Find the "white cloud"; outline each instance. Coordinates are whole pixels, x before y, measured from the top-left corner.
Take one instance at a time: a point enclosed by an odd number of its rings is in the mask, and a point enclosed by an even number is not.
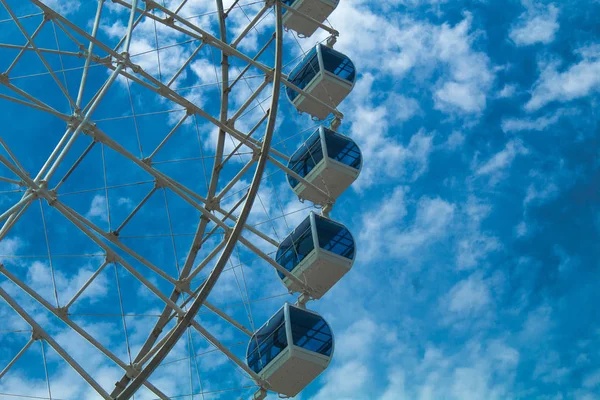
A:
[[[510,38],[519,46],[526,46],[538,43],[548,44],[554,41],[556,34],[560,27],[558,21],[559,9],[553,4],[546,6],[539,4],[532,4],[530,0],[524,0],[525,6],[529,9],[520,16],[518,21],[509,34]]]
[[[448,149],[449,150],[455,150],[462,146],[464,142],[466,137],[463,133],[458,131],[454,131],[448,138],[446,142],[444,147]]]
[[[479,166],[476,170],[476,174],[480,176],[490,176],[490,184],[494,184],[498,182],[507,168],[508,169],[517,156],[528,154],[528,151],[520,140],[516,139],[508,142],[504,149],[494,155],[486,162]]]
[[[319,391],[312,399],[315,400],[325,400],[336,399],[343,400],[360,399],[360,390],[369,380],[371,374],[368,368],[362,363],[358,361],[350,361],[328,371],[323,387]]]
[[[464,280],[457,283],[450,291],[448,301],[449,299],[448,306],[450,312],[469,315],[477,312],[486,306],[491,302],[491,296],[489,287],[480,274],[477,273]]]
[[[122,206],[130,210],[134,208],[134,204],[132,199],[127,197],[121,197],[117,200],[117,204],[120,206]]]
[[[600,386],[600,369],[596,369],[596,370],[591,372],[584,377],[583,382],[583,386],[587,388],[592,389],[597,387]]]
[[[506,84],[498,93],[496,97],[499,98],[508,98],[512,97],[516,94],[517,90],[517,86],[516,85]]]
[[[479,113],[485,109],[487,94],[495,77],[490,70],[489,59],[484,53],[476,52],[471,48],[475,38],[470,33],[472,17],[468,15],[461,23],[452,28],[445,24],[441,28],[437,42],[437,48],[440,60],[447,63],[449,68],[449,79],[435,92],[436,108],[445,111],[456,109],[466,113]]]
[[[469,270],[484,267],[481,264],[485,259],[487,255],[499,249],[502,246],[497,238],[481,230],[481,224],[491,213],[492,207],[473,197],[470,197],[465,205],[461,207],[463,227],[461,229],[464,233],[457,239],[456,254],[456,268],[459,270]]]
[[[540,77],[533,87],[531,99],[526,103],[525,108],[528,111],[535,111],[552,102],[566,102],[589,95],[600,90],[600,45],[596,45],[580,49],[575,53],[580,56],[580,61],[563,71],[559,71],[560,62],[546,62],[540,64],[541,73]]]
[[[498,239],[481,233],[480,233],[467,237],[458,242],[457,255],[457,267],[460,269],[471,269],[477,267],[479,262],[489,253],[497,250],[500,246]]]
[[[396,109],[398,105],[398,96],[392,96],[383,104],[374,107],[375,77],[370,74],[365,74],[359,81],[349,102],[353,110],[349,115],[351,119],[351,135],[358,143],[363,154],[364,164],[359,180],[355,183],[354,187],[361,189],[367,188],[373,185],[386,183],[386,178],[403,178],[414,181],[427,171],[430,153],[434,150],[433,143],[434,134],[421,130],[414,134],[406,145],[399,142],[399,138],[392,130],[395,123],[410,118],[409,111],[414,110],[414,100],[402,97],[402,102],[409,105],[398,113]]]
[[[405,391],[406,385],[405,373],[399,365],[397,368],[391,368],[388,374],[388,385],[385,391],[379,400],[396,400],[405,399],[406,395]]]
[[[547,338],[550,330],[554,325],[552,317],[552,309],[546,305],[542,305],[528,314],[523,326],[522,332],[520,334],[521,338],[527,342],[532,342],[539,341],[540,338]]]
[[[517,118],[507,118],[502,121],[502,130],[507,133],[525,131],[543,131],[555,124],[564,116],[573,115],[577,111],[561,109],[551,114],[534,119],[524,118],[523,119]]]
[[[93,218],[97,218],[103,221],[107,221],[108,219],[106,199],[103,195],[95,195],[91,202],[89,210],[86,214],[86,218],[92,219]]]
[[[0,263],[4,262],[5,263],[9,263],[14,261],[11,257],[16,255],[19,249],[23,247],[24,243],[19,237],[8,237],[0,240]],[[4,258],[8,257],[10,258]]]
[[[66,304],[85,283],[97,268],[88,264],[80,267],[74,275],[68,276],[58,268],[54,267],[54,283],[52,273],[50,266],[46,263],[35,261],[28,267],[27,284],[31,286],[35,291],[51,303],[54,303],[54,284],[55,282],[61,305]],[[92,303],[98,302],[107,294],[109,285],[106,276],[101,273],[95,279],[86,289],[79,298],[78,302],[87,299]]]
[[[58,13],[63,15],[67,15],[76,11],[80,9],[80,0],[71,0],[67,1],[59,0],[44,0],[43,3]]]
[[[544,185],[540,188],[536,187],[536,185],[532,184],[528,187],[525,198],[523,202],[525,206],[526,206],[535,201],[539,203],[543,202],[549,199],[553,198],[558,194],[559,190],[558,186],[554,182],[546,181]]]
[[[560,359],[560,355],[556,352],[549,352],[551,353],[544,354],[538,359],[533,374],[533,378],[546,383],[561,383],[567,376],[570,372],[570,369],[564,366]]]
[[[363,229],[359,236],[360,241],[365,248],[363,257],[374,257],[380,254],[385,254],[389,257],[406,258],[419,253],[425,248],[431,245],[447,234],[446,229],[454,218],[455,206],[439,198],[422,197],[417,203],[414,220],[410,226],[400,223],[407,214],[405,200],[406,189],[398,186],[391,195],[387,197],[377,206],[373,212],[367,214],[363,219]],[[385,232],[386,240],[382,240],[381,232]]]
[[[413,72],[417,80],[423,82],[439,69],[443,72],[431,88],[437,108],[445,112],[475,114],[480,112],[486,107],[486,97],[491,87],[494,78],[489,59],[485,53],[476,51],[473,47],[478,36],[476,32],[472,32],[472,17],[468,13],[460,23],[452,27],[448,24],[436,25],[391,13],[384,15],[374,14],[370,2],[357,0],[340,4],[330,19],[332,23],[340,32],[340,38],[336,47],[350,56],[356,63],[360,72],[374,72],[378,76],[389,75],[397,79],[405,78]]]

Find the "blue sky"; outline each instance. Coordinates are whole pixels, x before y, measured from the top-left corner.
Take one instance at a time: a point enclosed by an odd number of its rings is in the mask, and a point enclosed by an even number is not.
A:
[[[338,108],[346,116],[339,130],[351,136],[363,150],[364,166],[358,181],[337,201],[331,217],[347,225],[357,239],[357,260],[351,272],[321,300],[308,306],[326,316],[337,338],[333,363],[298,399],[354,399],[600,399],[600,316],[597,310],[600,249],[600,154],[598,105],[600,89],[600,3],[595,0],[563,1],[495,1],[395,0],[377,4],[363,0],[345,0],[328,20],[341,33],[336,48],[352,58],[360,74],[353,92]],[[61,200],[104,229],[114,229],[153,186],[149,176],[108,149],[96,147],[59,191]],[[184,258],[199,214],[171,192],[158,191],[122,234],[122,241],[173,276]],[[137,85],[129,86],[119,78],[92,119],[135,156],[148,154],[184,114],[182,110],[131,119],[132,102],[137,114],[160,112],[177,108]],[[289,298],[270,267],[242,246],[210,299],[248,327],[261,324]],[[198,358],[201,379],[186,359],[192,345],[196,354],[211,348],[197,335],[181,342],[152,382],[170,395],[241,387],[249,382],[219,354],[208,353]],[[0,261],[50,301],[55,301],[39,204],[34,204],[0,246]],[[215,129],[203,119],[188,119],[157,156],[157,168],[202,194],[215,145]],[[3,137],[33,176],[65,131],[62,120],[2,100]],[[45,204],[43,209],[53,255],[75,254],[79,257],[53,258],[62,305],[100,264],[99,248]],[[106,269],[72,310],[73,318],[125,361],[127,356],[120,314],[118,297],[114,269]],[[299,203],[285,183],[283,174],[271,166],[250,220],[278,241],[303,219],[311,205]],[[84,342],[5,279],[0,284],[18,300],[109,389],[122,371],[102,356],[87,349]],[[126,317],[132,348],[141,343],[150,328],[163,303],[118,267],[126,313],[139,315]],[[213,115],[219,115],[214,70],[219,56],[205,48],[177,83],[183,94]],[[38,342],[0,382],[0,392],[48,397]],[[68,114],[66,99],[48,76],[17,78],[45,70],[32,53],[12,71],[13,83]],[[315,124],[308,116],[296,114],[283,95],[274,142],[277,149],[290,155]],[[53,396],[66,399],[94,398],[55,353],[47,350]],[[123,33],[128,14],[110,3],[101,22],[100,38],[114,46]],[[199,319],[238,355],[243,357],[245,336],[208,313]],[[161,51],[160,75],[171,76],[195,47],[188,43]],[[48,1],[87,30],[96,5]],[[25,334],[1,333],[0,370],[29,338]],[[287,32],[285,62],[293,66],[293,60],[326,34],[298,40]],[[154,24],[144,23],[135,31],[132,54],[155,48]],[[273,31],[270,15],[240,48],[253,55]],[[3,211],[21,197],[18,188],[2,183],[0,205]],[[87,102],[108,76],[106,69],[94,68],[86,95]],[[0,43],[23,43],[13,24],[0,24]],[[62,176],[90,141],[86,136],[77,142],[58,174]],[[214,2],[190,1],[183,14],[191,16],[214,10]],[[155,51],[137,57],[142,68],[159,77]],[[22,322],[3,304],[0,313],[8,329],[22,328]],[[82,60],[47,56],[54,69],[81,66]],[[239,399],[252,393],[248,390],[207,394],[206,398]],[[49,25],[37,44],[56,49],[56,40]],[[248,97],[250,91],[243,84],[234,94],[233,111]],[[185,38],[159,29],[161,43],[179,43]],[[81,72],[75,71],[63,75],[75,95]],[[242,132],[250,130],[259,108],[236,125]],[[237,31],[247,21],[240,12],[233,14],[230,28]],[[223,176],[232,177],[249,158],[245,153]],[[143,272],[165,294],[171,290],[164,280]],[[36,10],[30,6],[9,1],[19,16]],[[217,22],[208,15],[197,22],[214,32]],[[61,48],[76,49],[67,36],[59,32]],[[23,24],[31,33],[41,20],[32,18]],[[275,250],[255,236],[248,236],[267,252]],[[231,206],[242,194],[236,193],[223,202]],[[246,297],[256,301],[246,308],[238,306]],[[250,174],[234,190],[242,190],[250,181]],[[11,61],[5,56],[0,65],[4,71]],[[272,65],[272,52],[260,59]],[[9,17],[0,7],[0,21]],[[256,89],[260,79],[247,83]],[[0,177],[11,174],[0,167]]]

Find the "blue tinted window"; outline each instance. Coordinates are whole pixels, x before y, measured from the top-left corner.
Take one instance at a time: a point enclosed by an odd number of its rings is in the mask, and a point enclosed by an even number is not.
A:
[[[302,145],[299,150],[295,152],[288,163],[288,167],[302,177],[306,177],[323,158],[322,144],[320,139],[319,130],[318,130],[310,136]],[[299,183],[299,181],[288,175],[288,181],[292,187],[296,187]]]
[[[250,342],[247,353],[247,362],[249,367],[257,373],[263,369],[279,354],[287,347],[287,340],[285,328],[285,321],[283,308],[264,326],[255,333]]]
[[[356,169],[360,169],[362,158],[359,148],[351,139],[325,128],[325,140],[327,149],[328,157]]]
[[[325,70],[330,72],[341,78],[350,82],[354,82],[356,73],[355,68],[351,60],[343,54],[325,46],[321,46],[321,51]]]
[[[282,242],[278,249],[276,259],[278,263],[290,272],[314,249],[314,245],[310,222],[310,217],[308,217]],[[280,272],[278,272],[279,276],[283,279],[284,275]]]
[[[317,230],[319,246],[323,249],[349,259],[353,259],[355,247],[353,238],[348,230],[344,226],[322,217],[315,215],[315,219]]]
[[[295,68],[289,75],[288,80],[295,85],[302,89],[306,87],[319,72],[320,71],[317,54],[314,47]],[[298,96],[297,92],[288,87],[287,92],[288,98],[292,101]]]
[[[331,331],[324,319],[317,315],[294,307],[289,307],[292,332],[293,344],[307,350],[328,356],[331,356],[333,348],[333,339]]]

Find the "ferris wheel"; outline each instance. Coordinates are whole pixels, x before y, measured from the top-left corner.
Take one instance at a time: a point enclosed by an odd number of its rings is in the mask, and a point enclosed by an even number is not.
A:
[[[310,309],[350,270],[356,256],[354,238],[344,225],[329,218],[335,203],[357,178],[362,167],[361,151],[353,140],[339,131],[343,116],[336,108],[352,90],[357,77],[353,61],[333,47],[339,34],[326,21],[338,5],[338,0],[197,1],[193,0],[102,0],[90,2],[0,0],[0,292],[0,398],[73,399],[145,399],[266,398],[269,392],[293,398],[330,365],[334,349],[333,333],[324,318]]]

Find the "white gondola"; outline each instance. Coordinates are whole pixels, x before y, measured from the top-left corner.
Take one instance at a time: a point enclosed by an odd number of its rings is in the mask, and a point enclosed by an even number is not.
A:
[[[335,201],[359,176],[362,165],[362,157],[360,149],[353,140],[348,137],[321,126],[310,136],[292,156],[287,166],[307,181],[326,193]],[[299,198],[319,204],[323,200],[321,195],[314,189],[306,185],[288,174],[288,182]]]
[[[338,5],[339,0],[283,0],[283,3],[292,9],[298,11],[298,13],[284,9],[283,20],[284,27],[297,32],[300,37],[310,37],[320,26],[312,20],[322,23],[327,19]],[[311,19],[304,17],[304,15],[310,17]]]
[[[294,69],[289,75],[288,80],[293,84],[327,105],[335,109],[353,89],[356,78],[356,71],[353,63],[348,57],[324,45],[317,44]],[[307,113],[319,120],[323,120],[331,113],[330,109],[312,98],[303,95],[289,87],[286,91],[288,98],[298,111]]]
[[[263,379],[269,383],[269,389],[280,394],[291,397],[295,396],[327,368],[332,358],[334,347],[334,340],[330,327],[319,314],[286,303],[277,313],[252,336],[247,351],[247,365]]]
[[[314,290],[311,296],[316,299],[320,298],[344,276],[352,267],[355,257],[355,245],[354,238],[346,227],[325,217],[311,213],[291,234],[282,241],[277,251],[276,258],[277,262],[294,276]],[[277,273],[285,285],[291,292],[299,292],[302,288],[280,272]]]

